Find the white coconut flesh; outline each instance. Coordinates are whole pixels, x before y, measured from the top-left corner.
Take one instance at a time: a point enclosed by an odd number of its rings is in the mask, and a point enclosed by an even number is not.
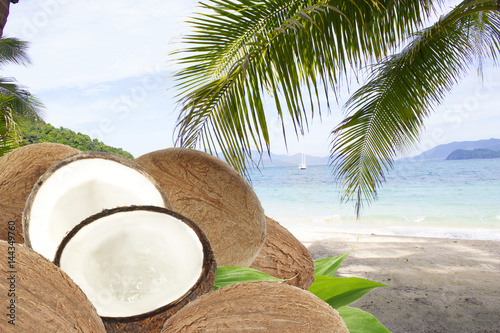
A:
[[[143,314],[167,305],[181,297],[193,287],[201,276],[204,256],[202,243],[195,232],[185,223],[170,215],[147,211],[132,211],[117,213],[100,218],[78,230],[67,243],[61,252],[59,265],[81,288],[94,305],[99,315],[103,317],[126,317]]]
[[[166,206],[161,193],[145,175],[132,168],[111,160],[98,158],[77,160],[58,169],[43,183],[34,197],[30,211],[28,232],[32,248],[50,260],[54,259],[57,248],[64,237],[72,228],[88,217],[105,209],[131,205],[141,205]]]

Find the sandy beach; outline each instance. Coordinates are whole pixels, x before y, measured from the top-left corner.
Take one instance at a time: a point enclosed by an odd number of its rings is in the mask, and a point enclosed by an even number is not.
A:
[[[500,332],[500,242],[452,239],[383,236],[375,235],[359,235],[339,233],[311,233],[304,230],[289,230],[308,247],[314,259],[335,256],[346,252],[355,247],[338,272],[339,277],[361,277],[385,284],[390,287],[374,289],[353,305],[373,314],[392,332],[451,332],[455,333],[468,332]]]

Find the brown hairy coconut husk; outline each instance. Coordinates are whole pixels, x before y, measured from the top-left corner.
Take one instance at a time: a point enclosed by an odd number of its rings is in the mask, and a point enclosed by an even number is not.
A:
[[[131,206],[105,210],[86,219],[71,231],[63,240],[56,253],[55,264],[61,267],[81,288],[96,308],[97,312],[102,318],[108,332],[159,332],[167,319],[188,303],[212,289],[215,280],[216,266],[213,252],[206,237],[198,226],[186,217],[167,209],[154,206]]]
[[[250,267],[258,270],[278,278],[286,280],[285,283],[307,290],[314,281],[314,263],[310,252],[297,238],[275,220],[271,218],[267,217],[266,224],[267,222],[266,240],[264,245],[259,254]]]
[[[137,158],[136,162],[148,171],[160,184],[166,193],[172,205],[173,210],[189,218],[199,225],[207,236],[214,251],[218,266],[249,266],[258,254],[264,243],[266,230],[264,211],[256,194],[246,180],[231,167],[220,159],[200,151],[182,148],[170,148],[149,153]]]
[[[260,281],[231,285],[208,293],[187,305],[168,320],[163,328],[162,333],[179,332],[260,332],[287,333],[291,332],[332,333],[348,333],[347,327],[336,310],[308,291],[292,286],[276,282]]]
[[[42,175],[33,188],[27,200],[23,216],[23,229],[26,245],[53,261],[56,250],[66,233],[86,218],[103,210],[117,207],[133,205],[151,205],[171,208],[164,192],[156,181],[142,168],[129,159],[110,153],[88,151],[73,155],[52,166]]]
[[[9,221],[14,221],[15,242],[20,243],[24,242],[22,223],[21,221],[24,208],[29,195],[33,187],[39,178],[54,164],[71,155],[78,154],[79,150],[73,148],[65,145],[53,143],[38,143],[21,147],[5,155],[0,158],[0,239],[7,240],[8,235]]]
[[[42,256],[23,245],[0,241],[0,251],[3,257],[0,266],[1,277],[0,282],[0,291],[2,302],[2,320],[0,320],[0,332],[106,332],[103,323],[93,306],[79,287],[59,268]],[[15,256],[14,260],[8,262],[9,252]]]

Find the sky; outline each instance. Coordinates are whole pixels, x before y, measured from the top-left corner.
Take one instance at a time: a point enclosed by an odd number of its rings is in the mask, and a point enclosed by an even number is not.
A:
[[[197,0],[105,0],[22,0],[17,4],[13,4],[4,32],[4,37],[16,37],[30,42],[29,54],[33,62],[25,67],[12,65],[3,66],[1,75],[15,78],[45,104],[45,121],[57,127],[63,127],[89,135],[111,146],[122,148],[137,157],[154,150],[172,147],[174,143],[174,129],[179,110],[172,88],[171,74],[174,67],[171,51],[179,47],[180,36],[189,32],[186,17],[196,11]],[[449,95],[433,115],[426,120],[419,147],[407,154],[414,155],[438,145],[458,141],[500,138],[500,69],[486,64],[483,79],[479,78],[474,69]],[[288,130],[287,145],[283,142],[281,126],[271,106],[268,114],[272,153],[292,155],[303,151],[309,155],[328,156],[330,148],[330,132],[343,117],[341,106],[348,96],[347,92],[339,97],[340,105],[333,105],[331,114],[323,113],[322,118],[314,118],[306,134],[297,138],[292,130]],[[291,120],[287,119],[284,123],[291,129]]]

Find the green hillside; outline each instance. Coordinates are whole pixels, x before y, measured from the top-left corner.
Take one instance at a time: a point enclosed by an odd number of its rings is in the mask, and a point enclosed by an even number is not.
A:
[[[27,122],[19,125],[20,130],[24,145],[25,144],[30,144],[44,142],[58,143],[67,145],[83,151],[95,151],[108,152],[123,156],[130,159],[134,159],[133,155],[119,148],[108,146],[96,139],[92,139],[87,135],[80,133],[76,133],[69,129],[61,127],[57,128],[49,124],[42,122],[33,123]]]

